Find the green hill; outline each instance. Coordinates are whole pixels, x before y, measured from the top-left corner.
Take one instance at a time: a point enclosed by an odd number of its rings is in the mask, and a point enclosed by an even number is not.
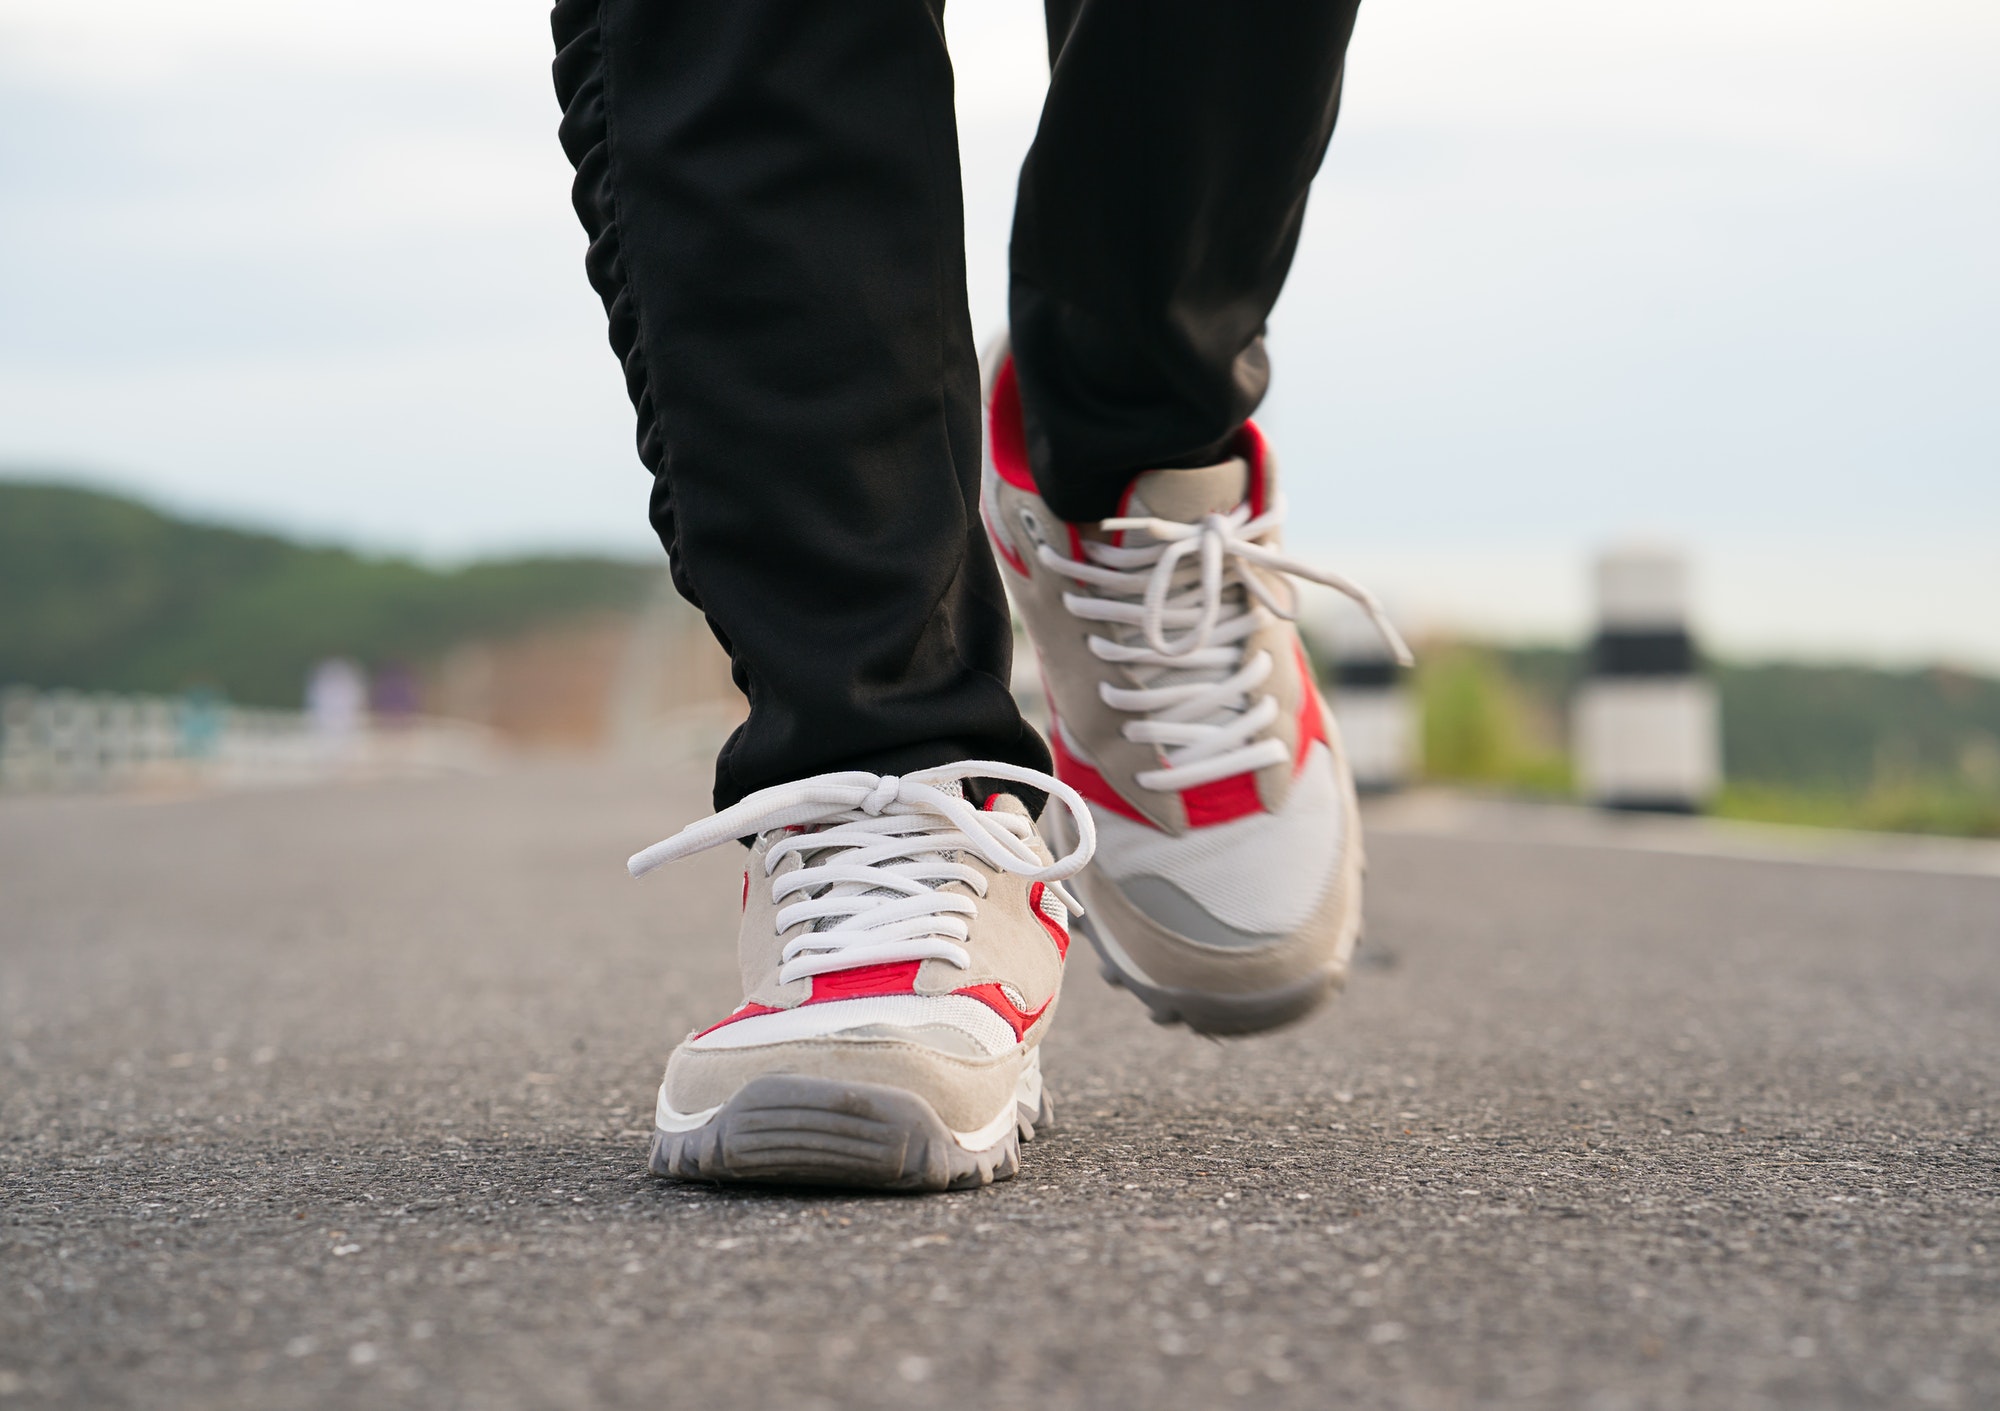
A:
[[[510,634],[537,623],[600,611],[636,608],[659,579],[659,567],[632,561],[580,556],[492,560],[446,572],[403,559],[300,544],[279,536],[184,520],[119,495],[54,483],[0,482],[0,684],[161,693],[204,684],[247,704],[296,706],[311,663],[336,654],[371,664],[425,661],[470,638]]]

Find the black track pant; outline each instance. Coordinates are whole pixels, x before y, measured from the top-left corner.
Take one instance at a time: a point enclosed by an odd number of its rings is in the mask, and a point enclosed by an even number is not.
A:
[[[577,170],[573,201],[591,240],[587,261],[637,413],[640,458],[655,477],[651,511],[681,592],[699,607],[731,656],[751,713],[717,761],[718,807],[760,787],[839,768],[900,772],[973,757],[1047,768],[1048,754],[1009,697],[1009,611],[978,517],[979,385],[965,290],[962,199],[941,0],[560,0],[553,13],[562,144]],[[1073,521],[1105,517],[1136,469],[1211,460],[1261,400],[1268,378],[1261,333],[1296,248],[1307,192],[1333,127],[1356,0],[1047,0],[1053,75],[1038,136],[1021,173],[1012,247],[1010,315],[1034,470],[1051,507]]]

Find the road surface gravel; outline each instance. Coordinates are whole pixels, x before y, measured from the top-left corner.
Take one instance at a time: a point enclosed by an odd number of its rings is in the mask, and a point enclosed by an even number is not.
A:
[[[0,799],[0,1405],[68,1408],[1101,1407],[1995,1407],[2000,1384],[2000,878],[1605,848],[1489,827],[1477,837],[1382,827],[1372,838],[1366,959],[1331,1010],[1279,1036],[1222,1044],[1155,1027],[1078,954],[1046,1061],[1060,1116],[1010,1185],[927,1199],[727,1192],[658,1182],[643,1166],[654,1088],[668,1047],[737,1001],[732,941],[740,859],[718,851],[635,884],[622,859],[705,808],[704,773],[548,762],[476,777],[169,799]]]

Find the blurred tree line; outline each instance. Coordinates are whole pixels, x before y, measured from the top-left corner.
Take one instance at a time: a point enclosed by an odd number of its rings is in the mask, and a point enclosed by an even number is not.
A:
[[[509,636],[541,623],[638,608],[659,581],[659,565],[586,556],[497,559],[448,570],[179,519],[122,496],[65,485],[0,481],[0,683],[126,692],[171,692],[203,686],[244,704],[296,707],[312,664],[328,656],[350,656],[371,667],[428,663],[467,641]],[[1724,815],[1803,823],[2000,836],[2000,680],[1951,669],[1905,670],[1721,661],[1709,665],[1719,687],[1727,784],[1715,807]],[[1436,640],[1423,644],[1416,676],[1427,778],[1540,796],[1569,797],[1574,788],[1566,747],[1568,703],[1582,663],[1577,650]]]
[[[658,565],[587,556],[514,558],[439,570],[402,558],[365,556],[343,549],[302,545],[278,536],[184,521],[122,496],[65,485],[0,481],[0,683],[127,692],[170,692],[204,686],[243,704],[297,707],[311,664],[330,656],[353,657],[370,666],[422,663],[469,639],[513,633],[543,621],[637,608],[661,576]]]

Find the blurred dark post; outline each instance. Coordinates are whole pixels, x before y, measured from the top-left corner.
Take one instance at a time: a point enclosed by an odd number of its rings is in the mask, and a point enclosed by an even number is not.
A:
[[[1415,702],[1405,670],[1398,665],[1379,632],[1359,608],[1342,599],[1330,621],[1332,691],[1330,704],[1358,790],[1364,793],[1387,793],[1406,787],[1415,772],[1418,743]]]
[[[1687,565],[1682,555],[1671,549],[1633,546],[1609,551],[1594,566],[1597,625],[1574,710],[1577,774],[1586,799],[1607,808],[1688,813],[1699,811],[1716,789],[1720,777],[1717,707],[1712,683],[1705,678],[1688,621]]]

